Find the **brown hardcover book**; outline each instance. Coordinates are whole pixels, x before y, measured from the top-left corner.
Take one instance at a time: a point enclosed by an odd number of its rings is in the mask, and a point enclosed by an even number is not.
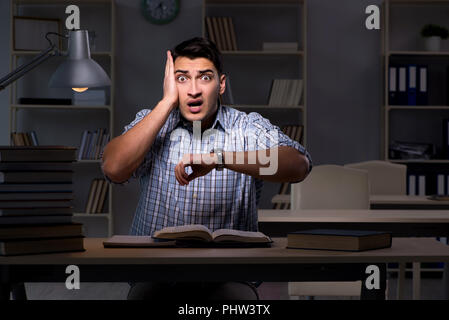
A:
[[[66,237],[70,237],[83,236],[82,223],[71,223],[69,224],[60,224],[26,225],[12,225],[0,226],[0,239],[2,240],[38,238],[47,238]]]
[[[39,239],[31,240],[16,240],[0,241],[0,255],[6,256],[11,255],[33,254],[42,253],[64,252],[79,251],[84,251],[84,241],[83,237],[69,237],[67,238]]]
[[[219,229],[212,232],[204,225],[195,224],[193,225],[188,225],[169,227],[164,228],[154,233],[153,238],[157,239],[174,240],[180,240],[204,242],[225,243],[252,243],[267,244],[272,242],[271,238],[260,232],[245,231],[229,229]]]
[[[208,38],[217,45],[218,45],[217,43],[216,36],[215,36],[212,22],[211,17],[206,17],[206,25]]]
[[[0,146],[0,161],[3,162],[71,162],[76,160],[76,148],[72,147],[62,146]]]
[[[14,215],[6,216],[0,216],[0,225],[4,226],[5,225],[25,225],[48,224],[65,224],[72,223],[72,214],[66,215],[38,215],[30,216],[26,215],[20,216],[12,216]]]
[[[0,183],[71,183],[72,181],[73,171],[0,171]]]
[[[227,17],[228,24],[230,31],[232,46],[232,50],[238,50],[237,45],[236,36],[233,21],[232,17]]]
[[[388,232],[370,231],[348,230],[326,229],[314,229],[288,233],[287,236],[287,248],[308,249],[330,250],[345,251],[363,251],[391,247],[392,235]]]
[[[106,181],[104,179],[100,179],[98,182],[95,192],[94,198],[93,200],[92,207],[89,213],[96,213],[98,205],[101,192],[102,191],[103,185]]]
[[[297,130],[296,134],[294,138],[294,140],[299,141],[297,142],[302,143],[303,129],[304,128],[301,124],[300,126],[297,126]]]
[[[218,23],[218,17],[211,17],[212,22],[215,36],[216,36],[216,43],[220,51],[224,51],[225,50],[223,44],[222,36]]]
[[[107,192],[109,187],[109,183],[104,180],[102,187],[98,204],[97,208],[95,212],[97,213],[101,213],[103,210],[106,197]]]
[[[297,126],[292,126],[292,128],[289,136],[293,141],[295,138],[297,130]]]
[[[19,138],[19,142],[20,144],[18,145],[23,146],[27,146],[24,134],[23,132],[18,132],[17,134]]]
[[[0,209],[17,208],[56,208],[60,208],[64,207],[68,208],[72,206],[72,200],[0,200]]]
[[[73,192],[10,192],[4,193],[6,192],[0,192],[0,200],[6,200],[10,201],[15,200],[15,201],[20,200],[18,201],[29,200],[73,200]]]
[[[219,18],[222,26],[223,26],[226,43],[226,50],[230,51],[234,50],[232,48],[232,43],[231,39],[230,30],[227,22],[227,18],[225,17],[221,17]]]
[[[25,145],[26,146],[32,146],[32,144],[31,140],[29,136],[29,133],[25,132],[22,132],[24,133],[20,133],[22,134]]]
[[[86,203],[86,207],[85,211],[86,213],[90,213],[91,211],[92,205],[94,198],[99,179],[94,179],[91,183],[90,190],[88,195],[88,199]]]
[[[0,208],[0,217],[13,217],[30,216],[34,216],[67,215],[71,215],[74,207],[21,207],[19,208]]]

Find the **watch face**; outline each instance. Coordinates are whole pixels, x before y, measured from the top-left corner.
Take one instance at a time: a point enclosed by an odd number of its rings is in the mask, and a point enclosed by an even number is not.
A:
[[[142,0],[142,12],[145,18],[151,22],[157,24],[165,24],[171,22],[177,15],[179,11],[179,0]]]

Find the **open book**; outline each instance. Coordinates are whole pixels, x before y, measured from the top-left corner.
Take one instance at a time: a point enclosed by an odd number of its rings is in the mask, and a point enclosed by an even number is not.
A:
[[[226,244],[259,245],[267,245],[272,242],[271,238],[260,232],[245,231],[229,229],[219,229],[213,232],[212,232],[205,226],[197,224],[188,225],[169,227],[164,228],[154,233],[153,238],[157,239],[176,240],[181,244],[184,242],[187,243],[192,243],[196,242],[205,243]]]

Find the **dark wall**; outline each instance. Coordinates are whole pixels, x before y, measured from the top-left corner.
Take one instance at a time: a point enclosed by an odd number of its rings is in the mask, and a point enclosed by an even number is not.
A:
[[[341,164],[379,158],[380,152],[381,57],[381,31],[368,31],[365,27],[365,7],[371,4],[380,4],[380,0],[371,1],[349,0],[334,1],[330,0],[315,0],[308,2],[308,147],[316,164],[332,163]],[[153,25],[143,19],[139,10],[140,1],[117,0],[116,32],[116,74],[115,135],[120,134],[124,126],[133,120],[137,111],[146,107],[153,107],[162,96],[162,84],[165,59],[165,50],[184,39],[201,34],[202,0],[182,1],[182,10],[176,20],[165,26]],[[127,232],[136,206],[139,190],[137,181],[133,181],[126,186],[117,186],[114,191],[114,217],[115,233],[122,234]],[[9,71],[9,1],[0,1],[0,76]],[[9,129],[8,90],[0,94],[0,144],[7,144]]]

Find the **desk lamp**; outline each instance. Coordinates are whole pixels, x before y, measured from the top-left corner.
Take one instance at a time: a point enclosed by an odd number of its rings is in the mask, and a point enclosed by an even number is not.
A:
[[[53,56],[65,56],[51,41],[48,36],[52,34],[68,39],[68,49],[67,58],[57,69],[50,79],[49,86],[58,88],[67,87],[71,88],[75,91],[80,92],[86,91],[89,87],[102,87],[110,85],[110,80],[106,73],[97,62],[91,59],[88,38],[88,30],[71,30],[67,36],[52,32],[48,32],[45,37],[49,41],[50,45],[47,49],[43,51],[29,62],[19,67],[4,77],[0,79],[0,92],[10,84]]]

